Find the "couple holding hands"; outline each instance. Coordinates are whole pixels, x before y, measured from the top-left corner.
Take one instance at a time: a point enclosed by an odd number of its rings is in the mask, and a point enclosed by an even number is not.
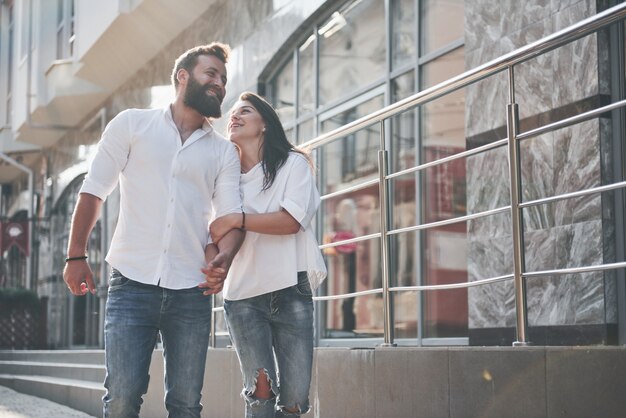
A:
[[[96,291],[86,254],[88,238],[98,218],[103,200],[120,184],[120,214],[106,260],[111,266],[105,317],[106,390],[103,417],[137,417],[148,386],[151,354],[160,333],[165,362],[165,404],[169,417],[200,417],[202,406],[200,402],[210,330],[211,295],[223,290],[225,319],[240,362],[247,417],[297,416],[308,412],[314,338],[312,292],[326,276],[326,269],[311,225],[320,201],[309,156],[288,141],[275,109],[258,94],[243,92],[228,114],[227,140],[214,130],[209,120],[221,117],[221,106],[225,93],[229,47],[219,42],[189,49],[176,60],[171,78],[177,96],[167,108],[152,110],[130,109],[120,113],[107,125],[81,189],[72,220],[64,277],[70,291],[77,296]]]

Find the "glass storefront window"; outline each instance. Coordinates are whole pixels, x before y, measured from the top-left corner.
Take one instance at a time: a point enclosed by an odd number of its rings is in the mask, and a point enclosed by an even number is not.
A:
[[[465,27],[464,23],[465,13],[463,0],[421,0],[420,26],[422,30],[420,38],[421,42],[421,48],[420,55],[422,56],[443,47],[451,42],[464,37],[464,31]]]
[[[391,172],[395,172],[415,166],[417,162],[416,149],[417,138],[416,134],[416,124],[417,112],[414,108],[396,116],[391,119]],[[411,71],[400,76],[392,80],[391,87],[392,102],[396,102],[409,96],[415,92],[415,73]]]
[[[385,15],[384,2],[377,0],[358,0],[349,3],[344,7],[336,12],[318,28],[319,40],[319,104],[324,105],[334,101],[346,94],[365,86],[382,77],[385,73],[386,40],[385,29]]]
[[[378,123],[323,146],[322,151],[324,162],[324,178],[323,193],[329,193],[340,189],[356,181],[360,182],[377,176],[378,168],[377,154],[380,144],[380,131]],[[321,128],[323,133],[331,131],[336,128],[342,126],[374,111],[381,108],[384,104],[382,95],[330,117],[322,122]]]
[[[312,34],[298,49],[298,115],[303,115],[311,112],[315,110],[315,97],[314,93],[315,79],[314,67],[315,35]]]
[[[294,80],[294,64],[292,56],[275,77],[271,87],[271,91],[272,103],[278,114],[283,124],[287,124],[293,121],[295,117],[295,100],[294,89],[295,85]]]
[[[392,70],[412,62],[415,58],[416,50],[415,12],[415,4],[414,0],[392,0],[391,5],[391,23],[392,29],[391,57]]]
[[[465,150],[465,90],[459,90],[425,104],[422,108],[421,116],[422,152],[422,162],[432,161],[443,154],[452,154]],[[422,76],[425,88],[431,86],[462,72],[463,65],[463,49],[459,49],[430,62],[422,67]]]
[[[314,138],[314,119],[310,119],[303,122],[298,125],[298,133],[297,137],[296,144],[301,144]]]

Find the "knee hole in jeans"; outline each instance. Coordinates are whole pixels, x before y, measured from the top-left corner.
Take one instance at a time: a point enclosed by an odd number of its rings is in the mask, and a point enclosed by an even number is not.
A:
[[[251,394],[254,398],[259,399],[265,400],[274,398],[277,395],[273,393],[271,386],[271,380],[267,374],[266,369],[259,369],[256,374],[255,387]]]

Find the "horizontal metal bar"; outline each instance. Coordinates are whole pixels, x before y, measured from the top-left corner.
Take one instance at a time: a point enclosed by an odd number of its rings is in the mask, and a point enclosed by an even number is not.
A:
[[[626,187],[626,181],[622,181],[617,183],[591,188],[574,192],[562,194],[545,198],[538,199],[521,203],[520,203],[519,207],[522,208],[530,207],[562,200],[594,194],[605,192]]]
[[[517,139],[521,140],[537,136],[573,125],[596,117],[604,113],[626,106],[626,100],[622,100],[614,103],[579,114],[529,131],[517,135]]]
[[[559,275],[581,273],[585,273],[589,272],[610,270],[622,268],[626,268],[626,262],[616,262],[618,263],[613,263],[580,267],[567,268],[551,270],[536,271],[532,272],[527,272],[523,273],[523,278],[530,278],[546,276],[553,275]]]
[[[354,185],[344,189],[331,193],[321,196],[321,200],[327,200],[336,197],[340,196],[356,191],[369,187],[373,185],[378,184],[378,179],[373,179],[360,184]]]
[[[622,3],[589,18],[582,20],[571,26],[518,49],[450,79],[422,91],[356,120],[339,128],[306,142],[301,146],[313,148],[318,147],[333,140],[350,134],[402,112],[406,110],[445,95],[507,69],[513,66],[594,32],[605,26],[616,22],[626,17],[626,3]]]
[[[313,301],[326,301],[331,300],[344,299],[354,297],[374,294],[378,294],[382,293],[382,288],[376,288],[378,289],[373,289],[362,291],[344,294],[333,295],[323,296],[317,296],[313,297]]]
[[[320,249],[330,248],[338,246],[343,245],[359,242],[375,238],[380,238],[381,234],[379,233],[373,233],[375,234],[371,234],[354,238],[334,242],[325,244],[319,246]]]
[[[443,290],[466,288],[490,284],[502,281],[513,279],[513,273],[508,275],[500,276],[492,278],[484,279],[468,282],[438,285],[407,286],[392,287],[388,290],[395,292],[408,291],[420,291]]]
[[[508,140],[506,138],[469,150],[465,151],[446,157],[397,172],[389,175],[385,178],[390,179],[421,170],[446,163],[458,159],[464,158],[472,155],[481,153],[507,144]]]
[[[478,218],[492,215],[504,212],[510,211],[510,206],[507,206],[498,208],[473,214],[468,215],[435,222],[397,229],[389,231],[388,235],[400,234],[401,233],[427,229],[466,221]]]
[[[213,312],[220,312],[224,311],[224,310],[223,306],[219,306],[221,307],[214,307],[212,308]]]

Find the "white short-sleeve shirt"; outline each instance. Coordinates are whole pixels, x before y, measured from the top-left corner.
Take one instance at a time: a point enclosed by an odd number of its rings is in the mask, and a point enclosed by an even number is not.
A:
[[[131,109],[118,114],[106,127],[94,158],[80,192],[94,195],[104,200],[114,189],[119,180],[121,201],[118,221],[106,259],[110,265],[132,280],[172,289],[192,288],[205,280],[200,270],[205,264],[204,248],[210,241],[208,227],[211,217],[242,211],[239,188],[240,162],[234,145],[217,133],[207,121],[202,128],[196,130],[183,144],[169,107],[163,109],[149,110]]]
[[[268,213],[286,209],[302,226],[297,234],[283,235],[260,234],[247,230],[245,239],[230,268],[224,287],[224,298],[228,300],[238,300],[256,296],[292,286],[297,283],[297,271],[307,271],[313,289],[326,277],[326,268],[314,234],[312,220],[320,204],[320,198],[312,171],[306,158],[299,153],[290,152],[288,159],[278,171],[273,184],[268,190],[262,190],[264,174],[260,163],[241,176],[241,191],[243,195],[243,204],[245,213]]]

